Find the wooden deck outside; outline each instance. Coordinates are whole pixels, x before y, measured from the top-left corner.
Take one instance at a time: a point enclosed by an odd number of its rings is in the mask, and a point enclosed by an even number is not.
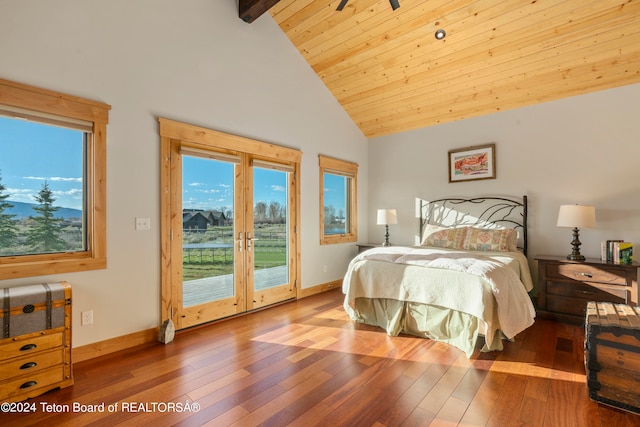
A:
[[[234,295],[233,280],[233,274],[228,274],[214,277],[192,280],[183,282],[183,305],[187,307],[221,299],[232,297]],[[288,283],[288,266],[281,266],[256,270],[254,274],[256,290],[262,290]]]

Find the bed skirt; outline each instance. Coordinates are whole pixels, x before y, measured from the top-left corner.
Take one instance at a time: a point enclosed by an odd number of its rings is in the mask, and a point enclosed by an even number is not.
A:
[[[459,311],[444,308],[420,303],[406,302],[390,299],[380,299],[356,298],[353,308],[352,320],[384,329],[391,336],[397,336],[402,333],[429,339],[450,344],[465,352],[467,358],[472,356],[479,338],[484,344],[481,351],[485,352],[503,350],[503,346],[500,333],[495,333],[493,343],[488,343],[484,340],[485,328],[485,323],[476,317]]]

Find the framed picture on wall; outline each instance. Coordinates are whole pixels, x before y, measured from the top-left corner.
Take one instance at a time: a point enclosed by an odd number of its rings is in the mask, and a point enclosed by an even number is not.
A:
[[[449,162],[449,182],[456,182],[486,179],[496,179],[495,144],[485,144],[487,145],[475,146],[451,150],[448,152]]]

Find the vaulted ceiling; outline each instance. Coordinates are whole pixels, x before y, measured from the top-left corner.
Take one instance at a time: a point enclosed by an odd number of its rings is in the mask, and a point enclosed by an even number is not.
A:
[[[640,82],[640,0],[399,0],[400,7],[393,11],[388,0],[349,0],[342,11],[335,11],[341,0],[269,0],[271,15],[366,136],[374,137],[519,107],[609,88]],[[436,39],[435,34],[441,28],[447,33],[444,39]]]

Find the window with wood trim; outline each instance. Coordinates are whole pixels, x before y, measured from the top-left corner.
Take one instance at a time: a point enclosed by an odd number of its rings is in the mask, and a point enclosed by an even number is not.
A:
[[[26,277],[106,268],[106,129],[110,105],[0,79],[0,280],[19,277]]]
[[[320,245],[338,243],[353,242],[357,241],[357,177],[358,167],[356,163],[319,155],[320,177]]]

